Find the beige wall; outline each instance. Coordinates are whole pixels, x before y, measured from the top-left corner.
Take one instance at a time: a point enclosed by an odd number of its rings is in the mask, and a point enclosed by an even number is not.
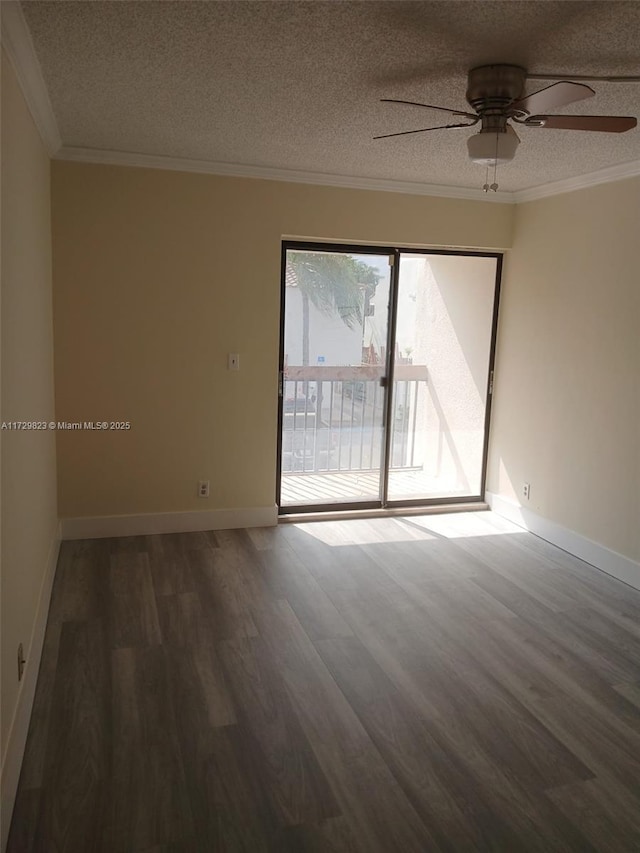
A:
[[[515,244],[506,266],[498,355],[489,490],[517,499],[524,479],[533,485],[529,509],[626,555],[639,555],[634,514],[638,508],[637,435],[637,276],[631,252],[638,225],[638,181],[620,182],[513,207],[502,205],[150,170],[57,162],[53,166],[57,418],[68,420],[130,420],[133,428],[128,433],[72,432],[58,434],[60,512],[63,517],[269,506],[274,502],[280,246],[282,236],[388,244],[508,248],[515,218]],[[199,500],[195,493],[197,479],[211,479],[211,499]],[[241,352],[241,372],[226,371],[227,352]]]
[[[502,293],[493,420],[489,490],[514,498],[538,514],[637,561],[640,557],[640,282],[638,259],[640,228],[640,179],[631,179],[517,206],[513,249],[507,260]],[[522,482],[531,482],[531,501],[520,499]]]
[[[52,167],[57,417],[68,421],[131,420],[130,432],[58,432],[59,496],[61,517],[272,506],[275,500],[276,412],[280,282],[280,243],[283,236],[393,244],[444,245],[495,248],[510,246],[513,206],[121,167],[54,162]],[[241,369],[237,374],[226,370],[228,351],[240,352]],[[196,498],[197,480],[211,480],[210,500]]]
[[[1,345],[2,367],[2,421],[50,420],[54,414],[52,328],[49,159],[29,114],[12,69],[3,52],[2,61],[2,259]],[[2,431],[2,575],[1,586],[2,606],[2,715],[1,738],[3,764],[10,728],[19,697],[16,656],[18,644],[22,642],[27,656],[48,560],[57,530],[55,471],[55,434],[48,431]]]

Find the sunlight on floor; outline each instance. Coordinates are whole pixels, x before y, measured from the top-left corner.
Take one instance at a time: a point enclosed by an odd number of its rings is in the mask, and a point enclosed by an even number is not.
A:
[[[383,542],[464,538],[522,533],[523,529],[490,512],[486,511],[415,515],[403,517],[394,516],[394,525],[390,525],[387,518],[354,519],[335,521],[318,519],[318,521],[299,523],[295,525],[307,534],[330,546],[361,545]]]

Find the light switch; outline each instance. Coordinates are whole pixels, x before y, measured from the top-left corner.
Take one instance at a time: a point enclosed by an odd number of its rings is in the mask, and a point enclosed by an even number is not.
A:
[[[239,353],[228,353],[228,370],[239,371]]]

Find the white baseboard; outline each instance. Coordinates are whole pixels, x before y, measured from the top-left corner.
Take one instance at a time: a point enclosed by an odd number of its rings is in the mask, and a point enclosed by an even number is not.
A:
[[[1,841],[0,850],[4,851],[6,847],[26,743],[40,664],[53,584],[60,546],[60,530],[59,525],[49,551],[42,581],[36,614],[28,647],[23,678],[9,732],[4,760],[0,776],[0,787],[1,793],[0,812]]]
[[[278,520],[277,505],[262,507],[167,513],[94,517],[65,518],[61,520],[62,539],[85,539],[202,531],[248,527],[276,526]]]
[[[493,512],[518,525],[608,574],[635,588],[640,590],[640,563],[633,560],[558,524],[535,514],[530,510],[502,496],[488,492],[485,497]]]

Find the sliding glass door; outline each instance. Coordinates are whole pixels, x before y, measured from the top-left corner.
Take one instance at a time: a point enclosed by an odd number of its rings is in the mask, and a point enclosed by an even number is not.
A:
[[[398,281],[393,394],[393,417],[389,425],[392,446],[387,496],[388,502],[401,501],[481,498],[483,491],[487,410],[492,351],[497,264],[496,257],[401,252]]]
[[[290,242],[283,245],[283,268],[279,418],[279,455],[278,502],[282,512],[325,509],[369,508],[473,500],[483,497],[492,368],[501,256],[437,251],[428,252]]]
[[[290,246],[285,249],[280,415],[280,506],[379,505],[383,498],[386,408],[388,325],[392,254]]]

